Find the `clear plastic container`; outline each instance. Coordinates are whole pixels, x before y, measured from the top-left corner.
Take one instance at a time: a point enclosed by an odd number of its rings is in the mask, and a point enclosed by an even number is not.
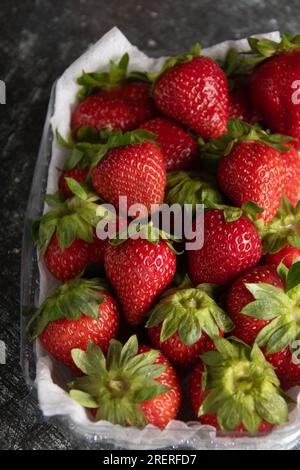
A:
[[[278,449],[283,450],[294,448],[300,439],[300,411],[294,412],[292,423],[283,427],[275,429],[267,435],[245,435],[233,438],[225,435],[217,434],[213,428],[201,426],[195,422],[186,424],[177,422],[168,429],[161,431],[148,426],[146,430],[134,430],[134,439],[129,429],[126,433],[120,426],[113,426],[108,423],[95,426],[95,422],[85,425],[80,424],[65,416],[58,416],[54,419],[60,424],[73,442],[81,442],[80,447],[96,448],[149,449],[169,448],[180,449],[207,449],[250,450],[267,449],[274,450]],[[55,89],[55,84],[52,90],[43,133],[26,212],[23,239],[21,279],[21,363],[27,383],[32,393],[36,393],[35,379],[36,375],[36,360],[35,345],[29,341],[26,331],[26,316],[30,308],[38,306],[39,292],[39,274],[36,251],[31,239],[31,229],[32,221],[42,214],[44,205],[44,197],[47,181],[48,169],[51,157],[53,135],[50,124],[50,119],[54,111]]]

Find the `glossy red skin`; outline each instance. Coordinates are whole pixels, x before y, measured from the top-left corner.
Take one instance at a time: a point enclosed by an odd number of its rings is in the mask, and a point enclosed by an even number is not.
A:
[[[143,124],[140,128],[150,131],[157,135],[156,142],[160,145],[160,149],[165,159],[167,171],[180,170],[190,170],[194,169],[199,161],[198,146],[196,140],[184,128],[174,121],[170,119],[162,117],[158,117]]]
[[[66,171],[63,172],[60,177],[58,183],[59,190],[63,195],[65,199],[67,199],[73,196],[75,196],[74,195],[68,186],[65,180],[66,177],[71,178],[75,180],[80,183],[82,183],[86,180],[88,173],[88,169],[74,168],[74,169]]]
[[[155,348],[160,350],[169,360],[177,366],[185,369],[196,363],[201,354],[215,349],[214,341],[205,333],[203,332],[200,339],[190,346],[186,345],[181,341],[177,332],[169,338],[163,342],[160,339],[160,334],[162,327],[160,324],[159,326],[148,329],[148,334],[151,341]],[[219,336],[223,336],[222,331]]]
[[[137,240],[129,239],[121,245],[115,246],[108,244],[105,251],[105,259],[104,264],[107,276],[113,287],[117,295],[123,310],[124,316],[128,322],[135,325],[142,322],[144,318],[144,314],[148,311],[154,301],[166,288],[171,283],[176,271],[176,257],[164,240],[154,244],[146,240],[138,239]]]
[[[154,380],[168,387],[171,390],[161,396],[144,402],[140,404],[141,408],[143,409],[144,415],[148,423],[163,429],[168,425],[170,421],[175,420],[180,408],[182,397],[181,385],[179,379],[175,370],[165,356],[161,352],[154,363],[158,364],[162,364],[166,365],[166,368],[162,375]],[[139,354],[149,351],[151,348],[147,346],[141,345],[138,351]],[[92,415],[95,417],[97,413],[97,409],[91,411]]]
[[[275,266],[258,266],[249,270],[238,278],[237,278],[228,291],[226,303],[226,309],[235,325],[235,327],[231,334],[250,345],[254,343],[258,334],[271,321],[266,321],[258,319],[242,314],[241,311],[246,305],[255,299],[245,286],[245,283],[266,283],[283,289],[284,287],[283,282],[277,273]]]
[[[158,113],[153,100],[149,95],[149,84],[142,82],[131,82],[123,87],[109,92],[102,92],[96,95],[90,96],[79,103],[73,112],[71,120],[71,129],[75,130],[83,126],[90,126],[99,130],[103,128],[120,129],[123,131],[129,131],[134,129],[144,122],[156,116]]]
[[[287,245],[277,252],[272,254],[266,254],[263,258],[265,264],[278,266],[282,260],[289,269],[292,265],[296,261],[300,261],[300,248],[296,248],[289,245]]]
[[[62,250],[59,245],[58,239],[56,234],[52,237],[44,256],[44,260],[47,268],[53,276],[62,281],[70,280],[78,275],[91,263],[96,263],[103,264],[104,260],[104,251],[106,242],[99,239],[95,236],[94,243],[88,243],[77,238],[67,249]]]
[[[211,138],[218,137],[227,131],[227,122],[229,117],[228,94],[228,88],[227,79],[224,73],[218,65],[210,58],[201,56],[184,63],[176,65],[164,73],[158,80],[154,88],[153,94],[157,106],[162,113],[179,121],[198,133],[204,138]]]
[[[226,285],[241,273],[257,264],[261,258],[262,252],[262,244],[261,239],[255,226],[246,216],[242,216],[237,220],[233,222],[225,222],[223,211],[219,210],[207,210],[204,215],[204,244],[201,250],[188,251],[188,269],[190,278],[195,285],[202,283],[214,283],[220,285]]]
[[[288,346],[286,349],[278,353],[270,354],[265,354],[267,360],[275,367],[276,373],[280,380],[282,389],[286,391],[296,386],[300,386],[300,364],[294,364],[292,359],[292,355],[291,351]]]
[[[170,421],[176,419],[181,403],[181,388],[179,379],[175,370],[171,364],[161,352],[155,362],[156,363],[166,365],[166,369],[160,377],[156,379],[159,382],[168,387],[171,390],[159,397],[146,401],[141,404],[145,417],[149,424],[152,424],[162,429],[166,427]],[[141,346],[139,349],[139,353],[145,352],[151,349],[147,346]]]
[[[245,141],[234,146],[231,152],[220,160],[218,168],[218,180],[221,188],[234,205],[240,206],[249,201],[253,201],[259,206],[265,209],[262,216],[267,224],[275,216],[279,207],[283,194],[285,171],[283,161],[279,152],[263,143],[256,141]]]
[[[282,158],[285,169],[285,176],[283,192],[293,205],[296,205],[299,199],[300,189],[300,158],[296,149],[291,146],[289,151],[281,154],[281,158]]]
[[[134,204],[142,204],[146,207],[148,211],[151,211],[151,205],[163,203],[164,198],[164,194],[166,182],[166,167],[164,157],[157,146],[147,141],[143,143],[130,145],[113,149],[104,157],[92,171],[92,183],[95,191],[107,201],[117,207],[119,207],[119,196],[127,196],[128,207]]]
[[[198,412],[208,393],[203,391],[201,385],[202,375],[204,371],[204,367],[202,363],[199,363],[195,368],[191,376],[189,386],[189,394],[192,407],[196,416],[198,416]],[[206,414],[198,418],[198,419],[202,424],[212,426],[216,428],[219,432],[221,430],[215,412],[210,414]],[[258,431],[260,433],[265,433],[270,431],[273,429],[273,425],[264,421],[263,420]],[[242,423],[232,432],[243,433],[248,432]]]
[[[265,123],[271,130],[271,131],[292,136],[296,138],[296,144],[299,149],[300,145],[300,104],[293,103],[293,95],[299,87],[295,89],[291,86],[300,77],[300,49],[293,52],[281,53],[267,60],[256,68],[251,77],[250,86],[252,102],[261,114]],[[295,97],[299,100],[299,92]]]
[[[95,320],[87,316],[82,314],[79,320],[70,320],[66,318],[50,322],[39,337],[45,349],[61,362],[74,370],[79,371],[72,360],[71,353],[72,349],[77,348],[87,350],[88,341],[97,345],[106,353],[111,339],[116,336],[119,325],[119,310],[116,301],[109,295],[103,291],[99,291],[105,297],[105,301],[99,305],[99,319]]]
[[[254,108],[251,101],[248,80],[244,77],[234,79],[234,84],[233,89],[229,92],[229,114],[231,118],[242,120],[251,124],[254,124],[260,121],[260,117]]]

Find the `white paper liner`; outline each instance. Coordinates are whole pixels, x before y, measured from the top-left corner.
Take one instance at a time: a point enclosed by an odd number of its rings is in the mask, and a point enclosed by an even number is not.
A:
[[[66,391],[66,384],[70,378],[69,373],[65,368],[47,354],[38,341],[36,345],[37,359],[37,373],[36,382],[38,393],[39,404],[45,416],[61,415],[68,417],[74,428],[87,436],[97,435],[98,439],[107,439],[120,446],[135,449],[140,448],[149,449],[180,445],[182,443],[189,444],[197,448],[282,448],[292,446],[300,430],[300,397],[299,390],[294,390],[294,395],[298,400],[298,407],[294,406],[290,414],[290,424],[276,428],[270,435],[256,438],[216,438],[214,430],[197,422],[187,423],[173,420],[163,432],[149,424],[143,431],[133,428],[123,428],[103,421],[95,423],[90,420],[84,408],[70,399]],[[148,57],[129,42],[116,26],[106,34],[95,44],[91,47],[64,72],[57,82],[54,114],[51,120],[53,130],[57,129],[65,138],[68,133],[71,114],[75,104],[78,87],[75,80],[83,71],[90,72],[98,70],[106,70],[109,59],[118,60],[127,51],[130,56],[129,70],[152,71],[159,70],[165,58],[154,59]],[[58,168],[62,168],[66,153],[53,139],[52,156],[49,168],[47,192],[52,193],[56,191],[59,174]],[[246,50],[248,46],[247,39],[236,41],[227,41],[204,50],[203,54],[223,60],[229,48],[233,46],[240,50]],[[40,275],[40,303],[57,284],[57,281],[49,274],[42,261],[39,265]],[[279,40],[279,32],[274,32],[261,36],[275,40]]]

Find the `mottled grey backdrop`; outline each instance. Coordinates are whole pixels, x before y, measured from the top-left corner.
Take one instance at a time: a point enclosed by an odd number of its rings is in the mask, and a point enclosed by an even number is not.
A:
[[[170,53],[184,51],[197,41],[206,46],[231,38],[240,38],[256,33],[267,32],[278,29],[290,32],[298,32],[300,19],[299,1],[291,0],[286,4],[280,0],[220,0],[213,2],[209,0],[154,0],[150,1],[130,0],[0,0],[0,80],[5,80],[7,87],[7,105],[0,105],[0,205],[1,209],[0,232],[0,283],[1,287],[0,310],[0,340],[6,341],[8,353],[7,365],[0,365],[0,449],[73,449],[83,445],[71,439],[54,423],[44,423],[34,399],[29,396],[18,365],[19,345],[19,283],[21,239],[23,218],[51,86],[53,82],[73,60],[114,25],[118,25],[134,44],[149,52],[163,51]]]

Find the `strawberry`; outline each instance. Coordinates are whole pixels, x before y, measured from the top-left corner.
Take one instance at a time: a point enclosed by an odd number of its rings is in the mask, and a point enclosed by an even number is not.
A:
[[[294,260],[300,259],[300,232],[299,228],[300,212],[300,203],[299,201],[295,207],[284,195],[277,213],[274,219],[262,230],[263,239],[264,263],[279,265],[282,260],[286,266],[290,268]]]
[[[256,227],[252,221],[245,215],[243,215],[243,211],[235,208],[228,208],[226,209],[219,209],[207,210],[204,215],[204,243],[201,249],[193,250],[188,252],[188,270],[190,278],[195,285],[202,283],[214,283],[220,285],[226,285],[242,272],[258,263],[262,254],[262,244],[260,236]],[[194,220],[194,231],[196,224]]]
[[[280,152],[284,152],[288,148],[281,144],[290,138],[285,136],[275,135],[270,135],[256,127],[237,120],[230,120],[228,126],[228,132],[225,136],[211,141],[207,146],[207,151],[213,154],[216,153],[224,157],[219,160],[218,171],[218,181],[221,189],[234,205],[240,206],[250,200],[264,209],[263,218],[267,224],[275,216],[283,194],[286,173]]]
[[[300,106],[298,98],[297,85],[299,79],[300,67],[300,46],[299,35],[282,35],[282,39],[280,43],[273,41],[262,39],[249,38],[249,44],[254,55],[250,60],[258,64],[252,74],[250,84],[252,102],[262,116],[265,123],[273,132],[278,132],[289,135],[296,138],[295,146],[300,147]]]
[[[96,264],[98,263],[103,264],[104,256],[104,247],[106,242],[97,238],[95,231],[96,225],[102,218],[96,214],[101,208],[97,202],[100,198],[93,193],[87,192],[73,179],[67,178],[66,180],[70,190],[74,193],[73,197],[61,202],[56,195],[46,197],[47,203],[53,206],[51,211],[45,214],[33,224],[33,236],[46,265],[51,274],[61,281],[65,281],[71,279],[79,274],[91,263]]]
[[[222,335],[232,330],[233,325],[225,313],[217,304],[205,289],[208,285],[200,286],[195,287],[171,289],[165,292],[161,300],[154,307],[150,312],[150,317],[146,325],[149,336],[154,346],[165,354],[172,363],[185,368],[195,363],[200,355],[205,352],[215,349],[214,342],[214,336]]]
[[[295,261],[300,261],[300,247],[294,247],[290,245],[285,245],[283,248],[278,251],[274,253],[267,253],[263,258],[265,264],[269,265],[273,265],[277,266],[282,262],[284,263],[286,267],[290,268]]]
[[[145,314],[149,309],[155,300],[166,288],[171,283],[176,271],[176,257],[166,241],[159,241],[155,243],[139,238],[137,239],[128,239],[123,244],[116,246],[108,244],[105,251],[105,259],[104,264],[107,276],[113,287],[116,293],[123,310],[126,320],[132,324],[137,324],[142,322]]]
[[[256,266],[240,276],[235,281],[229,289],[226,301],[226,308],[235,326],[232,334],[251,346],[260,332],[269,322],[268,320],[259,319],[243,314],[242,311],[245,306],[252,302],[254,298],[246,286],[247,284],[252,283],[258,284],[260,283],[269,284],[278,288],[283,289],[284,285],[274,266]]]
[[[74,131],[83,126],[90,126],[98,130],[105,128],[116,129],[127,131],[137,128],[143,122],[154,117],[158,114],[153,100],[149,95],[150,87],[148,83],[141,81],[127,81],[127,71],[129,60],[127,52],[121,58],[118,64],[110,60],[110,68],[109,72],[105,72],[83,73],[77,81],[80,86],[79,97],[84,99],[76,107],[72,114],[71,121],[71,127]]]
[[[150,79],[155,80],[153,92],[154,99],[157,106],[163,114],[179,121],[201,135],[202,137],[207,139],[219,136],[226,132],[226,127],[229,115],[228,104],[228,88],[226,76],[217,63],[209,57],[199,56],[201,46],[197,45],[190,54],[185,55],[168,59],[164,65],[161,71],[156,74],[147,74]]]
[[[107,201],[117,207],[119,206],[119,196],[126,196],[128,207],[134,204],[143,204],[151,213],[151,206],[163,203],[166,181],[166,171],[165,160],[160,150],[154,143],[145,140],[140,143],[136,143],[114,148],[108,152],[94,168],[92,172],[92,184],[96,192]],[[148,131],[140,131],[140,133],[145,133]]]
[[[72,352],[72,357],[77,366],[85,375],[74,380],[70,385],[70,397],[87,408],[92,409],[97,421],[104,420],[116,424],[141,428],[149,424],[162,429],[166,427],[170,421],[176,418],[179,410],[181,399],[181,388],[176,372],[166,358],[158,351],[153,350],[146,346],[138,347],[137,336],[132,336],[123,347],[119,341],[111,340],[106,359],[100,348],[90,343],[86,352],[76,348]]]
[[[189,389],[190,399],[195,413],[202,424],[213,426],[218,430],[225,432],[235,432],[262,433],[270,431],[274,426],[288,422],[288,400],[279,387],[279,380],[271,365],[266,361],[263,354],[256,344],[252,349],[246,345],[235,340],[229,341],[219,337],[215,341],[217,350],[208,352],[201,356],[202,362],[196,366],[191,377]]]
[[[73,196],[73,194],[68,185],[66,180],[67,178],[71,178],[80,183],[84,183],[86,179],[88,174],[88,170],[86,168],[82,168],[82,169],[77,167],[68,171],[63,171],[59,179],[58,183],[59,191],[61,192],[65,199],[69,198]]]
[[[289,270],[284,264],[280,264],[276,272],[274,267],[268,266],[262,266],[250,271],[235,281],[229,292],[227,302],[227,310],[235,324],[233,334],[249,344],[255,342],[264,349],[268,361],[278,368],[278,374],[283,388],[300,385],[300,363],[292,363],[292,351],[296,344],[300,334],[300,311],[299,307],[300,293],[300,262],[296,262]]]
[[[33,338],[39,337],[45,349],[61,362],[77,371],[70,352],[75,348],[86,350],[87,346],[90,341],[98,345],[106,353],[110,340],[116,335],[119,325],[119,310],[116,301],[108,292],[105,283],[99,279],[84,279],[76,278],[60,286],[46,298],[31,320],[30,324],[33,328]]]
[[[281,154],[281,157],[286,170],[285,175],[285,179],[283,191],[284,195],[288,198],[293,205],[296,205],[299,199],[300,191],[300,158],[295,148],[290,145],[290,149],[286,152]]]
[[[233,80],[233,86],[229,94],[229,114],[230,118],[232,118],[244,121],[250,124],[254,124],[260,121],[260,116],[253,107],[251,101],[248,80],[246,77],[242,76]]]
[[[167,118],[159,117],[146,122],[140,127],[153,133],[157,136],[156,141],[160,146],[160,149],[165,159],[167,171],[176,170],[190,170],[196,167],[199,159],[198,156],[198,146],[196,140],[182,127],[174,121]]]
[[[117,90],[110,92],[103,92],[89,97],[80,102],[73,111],[71,119],[71,129],[74,131],[83,126],[90,126],[98,130],[105,128],[114,129],[120,129],[124,131],[132,130],[136,128],[144,122],[154,117],[158,114],[152,98],[149,95],[149,84],[144,82],[131,82]]]

